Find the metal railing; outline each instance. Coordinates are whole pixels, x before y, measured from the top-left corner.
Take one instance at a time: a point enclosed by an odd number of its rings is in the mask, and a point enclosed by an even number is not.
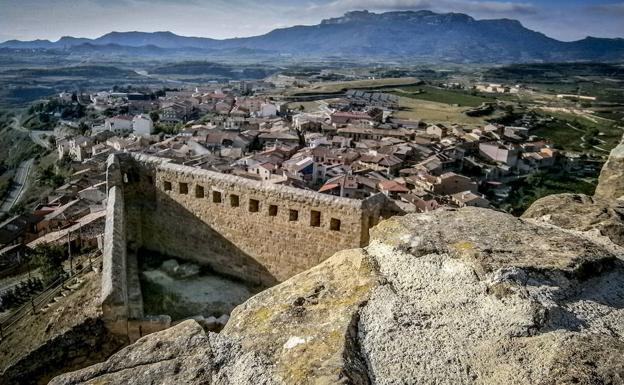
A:
[[[60,295],[63,290],[68,290],[67,286],[73,280],[82,275],[86,272],[93,269],[93,267],[99,263],[101,259],[101,255],[89,258],[89,262],[82,269],[67,277],[62,277],[53,282],[38,295],[34,296],[4,319],[0,321],[0,344],[9,336],[13,327],[21,320],[27,316],[37,314],[44,308],[56,297]]]

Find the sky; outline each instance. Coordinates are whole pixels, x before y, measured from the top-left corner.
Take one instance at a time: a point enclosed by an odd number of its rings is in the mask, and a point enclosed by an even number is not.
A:
[[[274,29],[296,25],[316,25],[323,19],[339,16],[350,10],[368,10],[372,12],[399,10],[419,10],[426,9],[438,12],[451,12],[466,13],[478,19],[508,18],[520,20],[526,27],[542,32],[551,37],[567,41],[581,39],[587,36],[604,37],[624,37],[624,1],[594,0],[503,0],[306,0],[137,0],[0,0],[0,41],[15,39],[25,40],[44,39],[56,40],[63,36],[94,38],[112,31],[171,31],[180,35],[219,38],[242,37],[263,34]]]

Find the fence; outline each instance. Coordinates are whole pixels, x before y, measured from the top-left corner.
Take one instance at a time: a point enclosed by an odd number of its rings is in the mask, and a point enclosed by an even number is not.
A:
[[[88,264],[78,271],[68,277],[62,277],[50,284],[43,292],[36,296],[31,298],[31,300],[21,306],[7,317],[0,321],[0,344],[9,336],[13,327],[21,320],[25,317],[32,314],[36,314],[52,301],[56,297],[60,295],[63,290],[67,290],[66,285],[77,277],[93,269],[94,264],[100,263],[101,259],[101,254],[96,257],[90,256]]]

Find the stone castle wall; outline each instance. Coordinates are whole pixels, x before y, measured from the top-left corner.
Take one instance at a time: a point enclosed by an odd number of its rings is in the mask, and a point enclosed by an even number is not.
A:
[[[315,266],[338,251],[365,246],[369,239],[369,228],[376,224],[385,213],[388,200],[381,194],[362,201],[336,197],[284,186],[280,186],[171,163],[166,159],[141,155],[117,154],[110,157],[107,176],[109,196],[105,238],[107,245],[104,257],[103,307],[111,321],[118,319],[135,320],[143,317],[137,262],[138,252],[151,252],[196,262],[210,267],[217,272],[263,286],[271,286]]]
[[[122,160],[122,170],[131,187],[126,187],[127,211],[134,210],[141,218],[138,243],[145,249],[209,265],[216,271],[251,282],[268,285],[283,281],[318,264],[339,250],[361,247],[368,244],[368,225],[378,223],[386,197],[376,196],[364,201],[335,197],[283,186],[279,186],[170,163],[165,159],[138,155]]]
[[[129,316],[128,295],[127,262],[126,230],[124,200],[123,193],[120,187],[114,185],[109,191],[108,196],[104,240],[101,299],[103,319],[108,327],[114,334],[127,335],[127,321]]]

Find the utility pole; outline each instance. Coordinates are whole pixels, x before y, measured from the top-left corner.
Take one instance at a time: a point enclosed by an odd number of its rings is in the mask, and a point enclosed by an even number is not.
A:
[[[70,231],[68,231],[67,235],[68,235],[67,239],[68,245],[68,250],[70,266],[70,278],[73,274],[73,264],[71,250],[71,244]]]

